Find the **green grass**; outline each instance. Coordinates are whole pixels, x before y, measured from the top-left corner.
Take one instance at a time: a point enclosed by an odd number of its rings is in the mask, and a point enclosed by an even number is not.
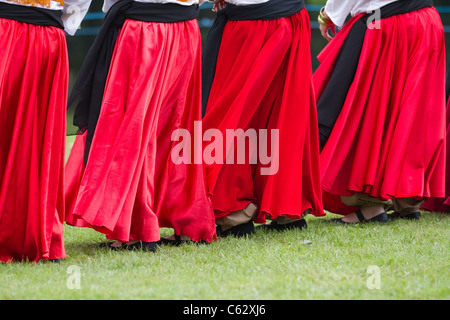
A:
[[[47,300],[64,299],[138,299],[263,300],[344,299],[440,299],[445,300],[450,299],[450,214],[443,214],[424,212],[421,221],[394,220],[384,224],[360,224],[353,226],[339,226],[326,221],[335,215],[322,218],[307,217],[308,226],[307,230],[292,230],[281,232],[268,232],[259,230],[255,235],[245,239],[223,238],[209,245],[183,245],[179,247],[163,247],[155,253],[121,251],[115,252],[97,247],[105,239],[103,235],[89,229],[66,226],[65,241],[68,257],[59,264],[43,262],[33,264],[29,263],[0,264],[0,300],[11,299],[43,299]],[[367,283],[373,275],[367,270],[371,266],[377,266],[380,271],[380,289],[369,289]],[[80,271],[79,289],[73,288],[74,271]],[[75,137],[68,137],[67,156]],[[167,236],[173,232],[169,229],[162,229],[162,235]]]
[[[258,231],[254,236],[245,239],[225,238],[208,245],[183,245],[179,247],[163,247],[155,253],[121,251],[115,252],[98,248],[98,244],[104,240],[104,236],[92,230],[66,226],[66,249],[68,256],[61,264],[42,262],[34,264],[22,263],[0,265],[0,299],[209,299],[291,300],[314,299],[450,299],[450,214],[423,213],[421,221],[391,221],[386,224],[361,224],[353,226],[340,226],[326,222],[332,215],[325,218],[307,217],[308,229],[277,232]],[[368,273],[368,266],[380,267],[380,289],[369,289],[367,283],[372,274]],[[80,271],[80,289],[70,289],[73,266]],[[169,235],[172,230],[162,229],[162,235]]]

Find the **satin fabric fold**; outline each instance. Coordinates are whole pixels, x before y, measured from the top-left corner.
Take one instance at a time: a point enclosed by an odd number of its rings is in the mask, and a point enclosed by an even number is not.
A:
[[[380,20],[380,27],[367,30],[355,78],[348,92],[344,105],[329,138],[321,154],[321,168],[324,204],[325,209],[336,213],[345,214],[352,213],[356,209],[344,205],[340,200],[340,196],[350,196],[356,193],[364,193],[383,200],[410,197],[417,199],[444,196],[445,144],[445,55],[444,32],[439,15],[433,7]],[[352,26],[362,16],[358,16],[350,20],[319,56],[321,64],[314,76],[314,83],[319,100],[346,35]]]
[[[215,226],[212,208],[205,189],[203,168],[201,164],[175,164],[170,155],[177,142],[171,140],[173,132],[179,128],[188,130],[193,135],[194,121],[201,120],[201,39],[197,20],[174,23],[158,23],[127,20],[120,32],[113,55],[99,118],[86,167],[83,163],[85,136],[78,136],[66,166],[67,186],[67,223],[76,226],[87,226],[106,234],[107,238],[124,242],[131,240],[154,242],[160,239],[160,227],[173,228],[176,234],[189,236],[194,241],[212,241],[215,237]]]
[[[450,212],[450,167],[449,163],[450,151],[450,100],[449,98],[446,110],[446,123],[447,127],[446,136],[446,159],[445,182],[445,197],[441,198],[432,197],[432,198],[426,200],[422,208],[424,210],[436,212]],[[450,72],[447,78],[447,85],[450,81]]]
[[[208,35],[204,49],[203,61],[202,88],[203,95],[202,100],[203,115],[205,114],[211,88],[215,76],[216,66],[224,29],[228,21],[236,21],[275,20],[293,15],[305,8],[305,0],[270,0],[266,2],[261,3],[242,5],[236,5],[229,3],[222,9],[217,12],[217,16],[213,24],[209,30]]]
[[[317,117],[311,77],[312,73],[310,50],[310,24],[307,11],[305,9],[289,17],[268,21],[229,21],[224,30],[214,78],[203,123],[204,133],[211,129],[218,129],[225,138],[227,130],[267,129],[269,137],[271,130],[279,130],[279,143],[277,153],[279,157],[278,171],[274,174],[262,175],[259,169],[269,167],[258,160],[258,164],[236,164],[223,164],[217,163],[205,164],[208,191],[212,196],[216,219],[225,217],[234,211],[244,209],[250,202],[254,202],[260,207],[255,222],[264,223],[267,217],[274,219],[281,215],[294,218],[300,218],[304,212],[308,211],[317,216],[323,215],[320,183]],[[225,144],[223,151],[224,159],[231,152],[238,153],[229,145]],[[205,142],[203,149],[207,150],[209,143]],[[268,150],[272,145],[268,142]]]
[[[164,4],[156,3],[142,3],[131,0],[121,0],[113,5],[108,11],[93,44],[89,50],[78,75],[71,92],[68,101],[68,111],[69,115],[73,115],[73,125],[79,128],[77,134],[81,134],[87,130],[87,134],[85,148],[85,165],[86,165],[101,108],[104,91],[118,35],[126,19],[145,22],[172,23],[186,21],[198,18],[199,9],[199,5],[183,6],[171,3]]]
[[[319,123],[319,130],[320,146],[323,147],[327,140],[341,111],[350,87],[354,79],[362,49],[367,29],[377,28],[379,20],[428,8],[433,6],[433,0],[403,0],[393,2],[380,8],[378,12],[372,11],[352,20],[350,29],[348,27],[343,45],[339,47],[339,52],[332,68],[327,70],[330,74],[323,89],[317,102],[318,117]]]
[[[64,189],[64,163],[66,120],[66,108],[68,81],[68,60],[65,36],[63,30],[53,27],[36,26],[5,19],[0,19],[0,92],[0,182],[0,261],[4,262],[28,260],[33,261],[64,258],[66,256],[64,246]]]

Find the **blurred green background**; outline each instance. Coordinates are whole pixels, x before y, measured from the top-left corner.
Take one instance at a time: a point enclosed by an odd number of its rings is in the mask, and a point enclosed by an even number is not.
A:
[[[104,1],[92,1],[90,9],[85,19],[82,24],[82,28],[78,31],[76,35],[72,37],[67,37],[69,53],[70,67],[70,80],[69,87],[71,87],[77,75],[86,54],[93,41],[104,16],[101,9]],[[314,71],[318,66],[317,55],[323,48],[327,44],[326,40],[322,38],[318,29],[317,16],[320,9],[326,2],[326,0],[306,0],[307,8],[311,18],[312,33],[311,46],[312,62]],[[450,64],[450,0],[434,0],[435,5],[440,13],[446,33],[447,60]],[[206,3],[200,7],[202,8],[201,13],[198,19],[202,34],[203,41],[205,41],[209,28],[212,24],[215,15],[211,10],[211,5]]]

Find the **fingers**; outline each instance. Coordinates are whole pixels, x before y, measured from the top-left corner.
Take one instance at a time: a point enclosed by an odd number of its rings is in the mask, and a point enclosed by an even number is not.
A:
[[[330,29],[333,33],[334,34],[336,33],[336,29],[335,26],[325,26],[321,25],[320,28],[321,35],[328,41],[331,41],[332,39],[332,38],[329,34]]]
[[[330,26],[330,30],[332,31],[334,37],[336,34],[336,26],[334,25],[332,26]]]
[[[336,27],[332,20],[331,19],[325,11],[325,7],[322,7],[319,13],[318,17],[318,21],[320,25],[320,30],[321,34],[327,41],[331,41],[333,37],[336,33]],[[330,30],[332,33],[332,35],[330,35]]]

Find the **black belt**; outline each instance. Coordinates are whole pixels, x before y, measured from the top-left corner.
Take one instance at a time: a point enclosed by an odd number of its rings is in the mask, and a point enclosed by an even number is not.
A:
[[[291,16],[301,11],[305,6],[305,0],[271,0],[266,3],[242,6],[238,6],[227,3],[225,8],[219,11],[213,25],[209,31],[203,55],[202,93],[203,115],[205,114],[206,108],[215,74],[216,66],[223,33],[226,23],[229,21],[264,20],[273,20]]]
[[[64,26],[61,18],[62,16],[62,10],[53,10],[35,7],[11,4],[0,2],[0,18],[12,20],[19,22],[40,26],[49,26],[64,29]]]
[[[317,107],[319,126],[319,131],[320,145],[323,147],[328,139],[346,100],[347,95],[355,76],[357,70],[367,28],[367,22],[370,17],[374,17],[374,11],[365,15],[354,24],[348,34],[339,53],[333,72],[327,85],[317,103]],[[400,0],[387,5],[380,9],[380,19],[388,18],[397,15],[409,13],[433,6],[433,0]]]
[[[197,18],[199,13],[199,5],[185,6],[174,4],[141,3],[130,0],[121,0],[110,9],[105,18],[98,34],[86,57],[68,100],[68,113],[74,113],[73,124],[79,128],[79,132],[87,131],[85,154],[84,163],[87,164],[88,155],[99,116],[105,87],[116,42],[120,29],[127,19],[147,22],[168,23],[172,23],[192,20]]]

